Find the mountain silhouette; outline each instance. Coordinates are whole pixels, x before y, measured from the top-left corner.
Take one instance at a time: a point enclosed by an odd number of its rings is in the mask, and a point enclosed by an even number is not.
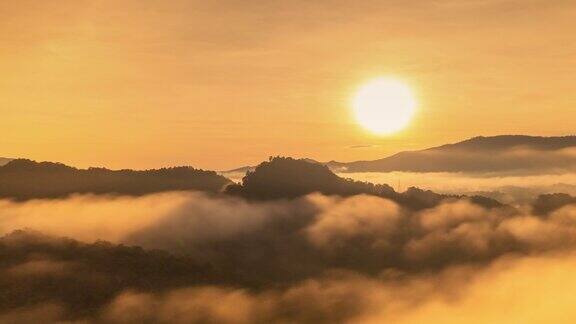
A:
[[[557,210],[569,205],[573,205],[576,204],[576,198],[568,194],[562,193],[555,193],[551,194],[545,194],[539,195],[533,203],[533,212],[537,215],[546,215]]]
[[[77,169],[60,163],[44,162],[39,163],[32,160],[18,159],[12,161],[5,165],[0,167],[0,197],[19,199],[48,198],[57,198],[77,193],[84,194],[106,194],[139,195],[166,191],[185,190],[197,190],[211,192],[218,192],[231,181],[215,172],[200,170],[189,167],[178,167],[139,171],[133,170],[110,170],[102,168]]]
[[[258,165],[253,171],[249,171],[243,179],[242,185],[229,185],[226,192],[239,194],[248,198],[267,199],[295,198],[309,193],[316,192],[345,196],[365,193],[369,194],[388,195],[395,192],[389,185],[375,185],[370,183],[360,182],[342,178],[333,173],[329,168],[321,164],[302,159],[299,160],[287,157],[275,157]]]
[[[273,157],[257,166],[254,171],[249,171],[243,179],[241,184],[232,184],[225,189],[228,194],[237,195],[249,199],[261,200],[290,199],[316,192],[328,195],[349,196],[363,194],[378,196],[392,200],[405,207],[416,210],[432,207],[447,199],[454,199],[467,198],[474,203],[490,208],[505,206],[494,199],[478,196],[470,197],[438,194],[428,190],[424,190],[413,187],[402,193],[396,192],[391,186],[384,184],[375,184],[342,178],[335,174],[325,165],[305,159],[295,159],[287,157]]]
[[[503,135],[490,137],[476,137],[460,142],[417,151],[406,151],[378,160],[343,163],[333,161],[326,163],[331,169],[340,172],[390,172],[394,171],[417,172],[540,172],[576,169],[576,156],[568,150],[576,150],[576,136],[554,137],[541,137],[518,135]]]

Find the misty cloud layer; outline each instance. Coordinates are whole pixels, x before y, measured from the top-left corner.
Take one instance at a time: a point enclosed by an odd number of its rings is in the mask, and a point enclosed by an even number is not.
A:
[[[509,204],[527,204],[534,200],[538,195],[559,192],[567,193],[576,196],[576,175],[572,173],[565,173],[542,175],[522,175],[503,173],[432,172],[428,173],[406,172],[365,172],[361,173],[343,173],[338,176],[347,177],[359,181],[365,181],[373,183],[392,184],[397,191],[402,191],[413,186],[444,194],[455,194],[480,195],[496,199],[501,202]]]
[[[142,322],[178,323],[257,323],[280,322],[328,323],[341,322],[375,323],[384,318],[400,323],[415,323],[431,316],[443,322],[453,321],[452,312],[462,312],[464,318],[473,322],[523,316],[518,309],[506,309],[509,298],[519,298],[514,304],[526,307],[541,302],[538,292],[550,284],[560,287],[562,278],[572,284],[568,276],[576,267],[572,252],[576,244],[576,208],[569,204],[547,214],[532,215],[529,206],[516,210],[505,208],[487,209],[464,200],[449,200],[434,208],[412,211],[384,198],[362,195],[345,198],[313,194],[298,199],[263,202],[248,202],[239,198],[191,193],[167,193],[138,197],[77,196],[62,200],[2,201],[0,211],[1,289],[8,298],[0,299],[0,321],[22,323],[41,319],[123,323]],[[556,318],[554,305],[549,304],[532,317],[538,319]],[[518,297],[511,295],[515,284],[526,291]],[[534,276],[547,278],[546,284],[533,280]],[[502,290],[494,299],[492,292]]]
[[[408,151],[400,152],[391,156],[371,161],[359,161],[347,163],[332,162],[328,164],[334,169],[343,172],[455,172],[482,173],[503,173],[520,175],[565,173],[574,171],[576,167],[576,151],[574,147],[576,142],[574,137],[493,136],[495,137],[476,137],[460,142],[418,151]]]

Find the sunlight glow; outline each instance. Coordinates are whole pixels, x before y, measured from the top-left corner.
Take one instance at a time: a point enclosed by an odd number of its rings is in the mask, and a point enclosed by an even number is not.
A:
[[[361,87],[353,99],[353,107],[357,121],[363,127],[372,132],[383,135],[391,134],[400,131],[408,125],[414,115],[416,107],[416,100],[410,88],[405,84],[397,80],[388,78],[379,78],[369,82]]]

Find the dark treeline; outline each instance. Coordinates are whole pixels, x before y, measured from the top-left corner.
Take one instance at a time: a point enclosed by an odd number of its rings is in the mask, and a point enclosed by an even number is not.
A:
[[[536,174],[572,171],[576,169],[576,160],[572,154],[567,154],[567,150],[573,150],[576,146],[576,136],[556,137],[542,137],[511,135],[489,137],[476,137],[460,142],[417,151],[404,151],[385,158],[371,161],[360,161],[345,163],[331,161],[327,164],[332,168],[345,172],[390,172],[394,171],[417,172],[502,172],[524,174]]]
[[[139,171],[135,170],[110,170],[103,168],[78,169],[60,163],[38,162],[22,159],[13,160],[0,168],[0,197],[22,200],[41,198],[58,198],[76,194],[100,194],[141,195],[169,191],[200,191],[216,193],[224,189],[226,193],[254,200],[294,199],[314,192],[345,197],[361,194],[372,195],[390,199],[408,208],[416,210],[434,207],[446,199],[462,198],[463,196],[444,195],[416,188],[409,188],[406,192],[398,193],[391,186],[384,184],[375,184],[342,178],[332,172],[327,166],[305,159],[296,159],[285,157],[274,157],[258,166],[244,177],[242,184],[231,184],[231,181],[213,171],[198,170],[190,167],[178,167]],[[501,207],[500,203],[493,199],[477,196],[467,198],[484,207]]]
[[[391,186],[384,184],[375,184],[342,178],[333,173],[328,167],[319,163],[314,163],[304,159],[295,159],[287,157],[272,157],[269,161],[261,163],[254,171],[249,171],[243,179],[242,184],[235,184],[227,187],[227,193],[241,196],[248,199],[262,200],[285,199],[300,197],[313,192],[319,192],[326,195],[351,196],[361,194],[373,195],[389,199],[411,209],[416,210],[433,207],[446,199],[464,198],[464,196],[444,195],[412,187],[402,193],[396,192]],[[479,196],[467,197],[473,202],[486,207],[502,207],[501,203],[493,199]]]
[[[127,289],[160,291],[177,287],[215,282],[215,271],[208,265],[199,264],[187,257],[176,257],[165,251],[155,250],[148,251],[141,248],[114,244],[102,241],[89,244],[66,238],[56,238],[29,231],[17,231],[0,238],[0,296],[0,312],[10,309],[29,306],[48,300],[56,300],[67,305],[76,312],[73,317],[92,313],[119,293]]]
[[[562,193],[556,193],[552,194],[545,194],[541,195],[534,201],[533,206],[533,210],[535,214],[540,215],[545,215],[555,211],[561,208],[569,205],[576,204],[576,198],[568,194]]]
[[[412,187],[404,192],[396,192],[391,186],[384,184],[375,184],[343,178],[333,173],[327,166],[305,159],[295,159],[287,157],[273,157],[257,166],[254,171],[249,171],[240,184],[232,184],[231,181],[213,171],[198,170],[191,167],[178,167],[149,170],[112,170],[101,168],[78,169],[60,163],[38,162],[22,159],[13,160],[0,168],[0,197],[21,200],[41,198],[58,198],[76,194],[98,194],[141,195],[169,191],[202,191],[212,193],[223,192],[251,200],[294,199],[314,192],[345,197],[363,194],[372,195],[392,200],[408,209],[419,210],[433,207],[448,199],[458,199],[465,198],[481,206],[491,208],[504,206],[495,199],[479,196],[447,195]],[[575,203],[576,199],[566,194],[541,195],[534,203],[534,209],[537,214],[545,214],[568,204]]]
[[[40,163],[23,159],[18,159],[0,167],[0,197],[17,199],[54,198],[62,197],[77,193],[82,194],[105,194],[138,195],[167,191],[186,190],[197,190],[211,192],[218,192],[231,181],[213,171],[198,170],[190,167],[179,167],[140,171],[130,170],[110,170],[103,168],[78,169],[58,163],[44,162]]]
[[[248,171],[241,185],[232,185],[227,188],[227,192],[237,194],[248,198],[264,200],[300,197],[312,192],[319,192],[329,195],[347,196],[361,194],[369,194],[383,196],[390,196],[395,193],[394,189],[388,185],[378,185],[341,178],[329,170],[327,166],[302,159],[295,159],[287,157],[273,157],[257,166],[254,171]]]

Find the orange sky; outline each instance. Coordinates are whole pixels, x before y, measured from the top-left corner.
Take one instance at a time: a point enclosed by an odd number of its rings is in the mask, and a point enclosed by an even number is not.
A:
[[[561,135],[574,133],[576,126],[576,3],[572,0],[377,0],[356,1],[262,0],[242,1],[156,0],[0,0],[0,156],[59,161],[82,167],[142,168],[184,164],[211,169],[225,169],[255,163],[275,154],[343,161],[379,158],[400,150],[421,148],[478,135],[512,134]],[[365,131],[353,121],[349,102],[356,89],[363,83],[381,75],[397,77],[412,86],[420,103],[416,118],[406,130],[391,137],[378,137]]]

